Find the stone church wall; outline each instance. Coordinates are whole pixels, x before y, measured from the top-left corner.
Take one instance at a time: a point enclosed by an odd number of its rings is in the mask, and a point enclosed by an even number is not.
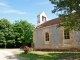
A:
[[[57,49],[65,48],[67,47],[63,46],[63,41],[62,43],[63,38],[63,34],[61,32],[61,27],[51,26],[49,27],[43,28],[34,30],[34,48],[37,49]],[[80,45],[79,46],[80,42],[80,32],[78,31],[74,31],[73,35],[72,33],[73,37],[71,41],[72,43],[70,44],[74,45],[70,47],[79,47]],[[49,44],[45,44],[45,39],[43,38],[45,38],[44,34],[46,33],[44,32],[49,32],[50,34],[50,35],[49,39],[50,37]],[[62,31],[64,31],[63,28]]]

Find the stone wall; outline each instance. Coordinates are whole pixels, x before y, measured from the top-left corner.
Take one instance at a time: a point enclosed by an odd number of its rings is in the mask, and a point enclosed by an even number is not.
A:
[[[67,47],[67,48],[77,47],[77,46],[79,46],[78,43],[80,44],[79,42],[80,42],[80,37],[77,37],[80,36],[78,33],[78,31],[75,31],[70,33],[71,38],[70,38],[71,46],[65,46],[63,41],[64,41],[64,35],[63,36],[64,28],[61,27],[56,27],[56,26],[50,26],[51,27],[41,28],[41,29],[36,29],[34,30],[34,47],[35,49],[62,49],[62,48],[66,48]],[[45,35],[45,32],[49,32],[50,36],[49,38],[51,39],[49,40],[49,44],[45,44],[45,36],[44,35]],[[78,36],[77,36],[78,35]]]

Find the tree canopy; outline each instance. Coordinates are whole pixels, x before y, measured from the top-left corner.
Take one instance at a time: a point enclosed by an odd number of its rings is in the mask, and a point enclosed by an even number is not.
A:
[[[0,20],[0,45],[5,45],[5,49],[7,44],[9,44],[7,45],[14,44],[15,43],[14,38],[14,33],[12,28],[12,24],[6,19],[4,18]]]
[[[4,46],[6,48],[8,46],[13,46],[17,47],[15,46],[19,47],[27,44],[31,44],[33,41],[33,33],[34,25],[30,23],[29,23],[25,20],[15,21],[12,25],[6,18],[2,18],[0,21],[0,46]]]
[[[33,25],[29,23],[25,20],[22,20],[18,21],[14,21],[16,22],[12,25],[14,25],[14,29],[16,42],[18,44],[19,43],[23,43],[21,44],[25,45],[29,43],[31,44],[33,41],[33,33],[34,25]]]
[[[79,25],[80,19],[80,0],[49,0],[54,6],[54,10],[53,8],[52,13],[60,12],[58,13],[60,14],[58,14],[62,21],[66,22],[61,25],[65,27],[68,29],[73,29],[80,30],[80,23]]]

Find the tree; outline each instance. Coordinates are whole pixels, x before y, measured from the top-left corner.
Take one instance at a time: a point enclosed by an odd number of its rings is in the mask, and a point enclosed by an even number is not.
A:
[[[20,45],[25,45],[29,43],[30,45],[33,41],[33,34],[34,24],[33,26],[30,22],[29,24],[26,20],[21,20],[19,21],[15,21],[14,25],[13,23],[14,27],[15,37],[16,44],[20,44],[18,45],[22,44]]]
[[[53,9],[52,13],[60,12],[62,13],[58,14],[62,21],[66,22],[62,24],[60,24],[66,28],[71,30],[72,29],[80,30],[80,24],[77,22],[80,22],[80,0],[49,0],[54,6],[54,11]]]
[[[8,45],[13,44],[15,43],[14,36],[14,32],[12,26],[12,24],[6,19],[4,18],[0,20],[0,45],[4,45],[6,49],[7,44]]]
[[[34,25],[32,25],[32,24],[27,22],[26,20],[15,21],[15,23],[11,24],[6,18],[2,18],[0,21],[0,46],[4,46],[5,48],[8,47],[13,47],[11,46],[15,47],[13,46],[18,47],[19,47],[23,45],[30,44],[33,42],[33,33]]]

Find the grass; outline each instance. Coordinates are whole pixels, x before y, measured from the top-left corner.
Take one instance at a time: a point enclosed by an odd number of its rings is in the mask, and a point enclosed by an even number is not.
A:
[[[49,52],[37,51],[33,51],[31,52],[27,53],[29,54],[21,53],[17,55],[26,59],[23,60],[59,60],[59,59],[71,56],[79,56],[79,57],[76,58],[79,59],[80,59],[80,54],[79,52],[74,52],[76,53],[72,52],[73,53],[69,52]]]

